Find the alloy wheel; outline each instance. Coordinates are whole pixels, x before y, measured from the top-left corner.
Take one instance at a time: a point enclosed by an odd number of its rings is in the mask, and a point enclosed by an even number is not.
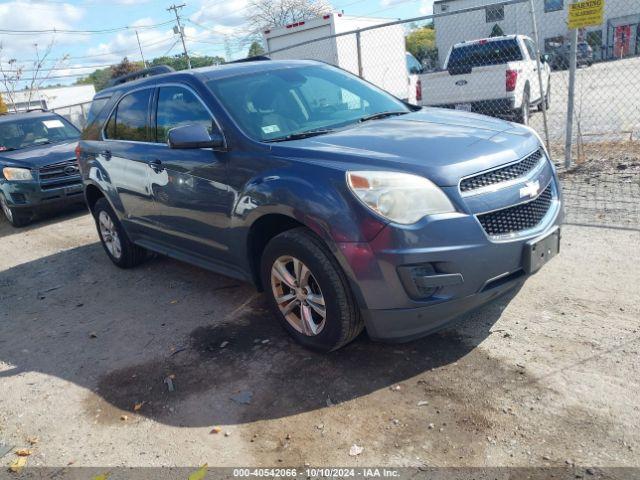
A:
[[[323,329],[326,323],[326,310],[324,297],[317,281],[310,269],[300,260],[292,256],[281,256],[273,263],[271,271],[271,285],[273,294],[280,311],[289,324],[297,331],[303,335],[312,336],[318,335]]]
[[[104,210],[100,212],[98,221],[100,233],[105,246],[110,254],[116,259],[120,259],[122,255],[122,248],[119,236],[112,219],[108,213]]]

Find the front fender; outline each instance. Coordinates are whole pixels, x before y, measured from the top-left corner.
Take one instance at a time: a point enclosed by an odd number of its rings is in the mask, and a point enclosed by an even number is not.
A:
[[[284,168],[265,172],[247,182],[244,189],[237,194],[232,213],[232,227],[249,227],[260,217],[270,214],[281,214],[292,218],[311,229],[323,239],[337,243],[350,242],[366,242],[372,240],[384,227],[385,223],[374,217],[350,192],[346,184],[344,171],[311,164],[289,164]]]

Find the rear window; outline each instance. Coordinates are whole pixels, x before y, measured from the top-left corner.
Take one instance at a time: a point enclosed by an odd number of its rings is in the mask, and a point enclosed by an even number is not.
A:
[[[91,124],[106,105],[110,97],[104,97],[102,98],[97,98],[92,101],[89,111],[87,115],[87,125]]]
[[[503,64],[509,62],[518,61],[523,60],[522,53],[518,43],[515,39],[507,39],[503,40],[488,41],[485,43],[477,43],[455,47],[452,51],[447,66],[449,70],[464,70],[468,71],[475,67]]]

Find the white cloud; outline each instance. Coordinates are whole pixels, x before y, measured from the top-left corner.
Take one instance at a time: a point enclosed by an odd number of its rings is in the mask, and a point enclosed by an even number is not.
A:
[[[423,0],[422,2],[419,10],[422,15],[431,15],[433,12],[433,6],[434,0]]]
[[[76,25],[83,18],[85,11],[70,3],[58,4],[31,2],[17,0],[0,4],[0,29],[9,30],[26,30],[77,29]],[[34,58],[34,43],[42,50],[53,40],[57,46],[72,44],[85,40],[79,35],[44,33],[40,34],[25,34],[21,35],[3,34],[0,38],[3,47],[2,58]]]
[[[135,31],[127,31],[115,33],[109,41],[101,43],[87,50],[87,55],[92,55],[94,62],[102,64],[116,63],[126,56],[131,60],[140,60],[138,42],[136,36]],[[162,55],[167,51],[174,41],[179,40],[171,28],[161,30],[157,29],[139,30],[138,33],[144,54],[147,59]],[[132,24],[136,26],[143,26],[152,23],[150,19],[140,19]]]
[[[227,2],[220,2],[220,0],[205,0],[197,11],[191,17],[192,20],[199,23],[214,24],[213,28],[226,27],[237,27],[246,23],[246,13],[248,4],[248,0],[230,0]]]

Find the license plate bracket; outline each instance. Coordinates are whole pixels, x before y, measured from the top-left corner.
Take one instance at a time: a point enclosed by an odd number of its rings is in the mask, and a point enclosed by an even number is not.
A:
[[[523,252],[523,267],[526,273],[535,273],[552,258],[556,256],[560,250],[560,228],[556,227],[555,229],[541,238],[535,239],[525,244]]]

